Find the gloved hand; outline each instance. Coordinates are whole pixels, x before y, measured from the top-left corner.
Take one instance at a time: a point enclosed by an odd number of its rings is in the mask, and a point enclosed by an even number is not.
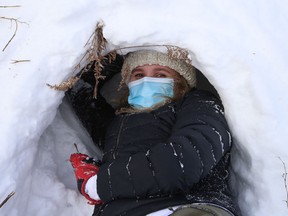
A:
[[[100,163],[98,162],[93,158],[92,158],[85,154],[77,153],[71,154],[70,161],[74,169],[74,171],[77,181],[78,189],[83,196],[90,201],[89,204],[93,204],[94,205],[104,203],[100,200],[96,200],[91,198],[85,191],[85,187],[88,180],[93,176],[97,175],[99,168]]]

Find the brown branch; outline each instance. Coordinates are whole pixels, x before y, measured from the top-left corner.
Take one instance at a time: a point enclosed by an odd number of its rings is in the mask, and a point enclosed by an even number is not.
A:
[[[13,34],[9,41],[8,41],[2,50],[2,53],[4,51],[16,35],[18,28],[18,23],[17,19],[13,18],[0,17],[2,19],[6,19],[12,21],[16,22],[15,23],[15,29]]]
[[[16,193],[13,191],[1,202],[0,207],[1,209],[3,205]]]
[[[24,23],[26,22],[22,22],[17,19],[13,18],[4,17],[0,17],[0,19],[8,20],[12,22],[15,22],[15,29],[13,34],[2,50],[2,52],[6,49],[16,35],[18,28],[18,23]]]

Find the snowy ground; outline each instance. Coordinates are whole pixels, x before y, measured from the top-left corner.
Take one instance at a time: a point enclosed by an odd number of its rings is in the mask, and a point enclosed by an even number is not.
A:
[[[13,34],[17,24],[4,18],[15,18],[19,21],[16,35],[6,49],[1,52],[0,65],[1,76],[0,81],[1,90],[0,111],[0,141],[1,145],[0,158],[0,204],[12,190],[16,192],[0,210],[0,215],[11,216],[91,215],[93,209],[77,191],[72,170],[68,161],[69,155],[75,151],[73,143],[77,142],[81,152],[99,155],[93,147],[91,141],[63,99],[64,93],[49,89],[45,83],[58,84],[72,74],[74,68],[85,51],[84,45],[92,33],[97,22],[102,19],[106,25],[104,33],[112,47],[149,44],[173,44],[189,49],[194,65],[203,72],[218,91],[226,109],[227,118],[235,139],[233,162],[234,176],[232,184],[239,197],[239,204],[245,216],[288,216],[287,193],[282,175],[285,170],[281,160],[288,166],[287,133],[288,111],[288,77],[287,73],[288,35],[288,3],[282,0],[222,0],[189,0],[121,0],[100,1],[68,0],[57,1],[45,0],[38,1],[5,0],[0,2],[0,48],[3,49]],[[1,6],[21,5],[20,7],[6,8]],[[25,61],[13,64],[13,60],[25,60]]]

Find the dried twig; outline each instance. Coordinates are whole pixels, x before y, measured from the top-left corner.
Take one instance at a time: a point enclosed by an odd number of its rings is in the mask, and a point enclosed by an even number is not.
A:
[[[6,49],[16,35],[18,28],[18,23],[23,23],[28,24],[24,22],[22,22],[19,20],[15,18],[1,17],[0,18],[1,19],[8,20],[15,23],[15,29],[13,34],[2,50],[2,52]]]
[[[284,183],[284,185],[286,193],[286,200],[284,200],[284,203],[285,201],[288,209],[288,184],[287,175],[288,175],[285,163],[280,157],[278,157],[282,163],[284,168],[284,173],[282,175]]]
[[[77,153],[80,153],[78,147],[76,143],[74,143],[74,147],[76,148]]]
[[[91,61],[95,61],[94,74],[94,75],[96,82],[94,87],[93,96],[95,99],[97,96],[97,88],[99,81],[99,79],[105,79],[105,77],[101,75],[101,72],[103,68],[102,61],[104,58],[102,54],[102,51],[106,49],[107,41],[103,34],[103,29],[104,25],[102,22],[98,22],[93,36],[92,39],[92,45],[88,53],[88,60]]]
[[[10,60],[12,61],[12,65],[13,64],[24,62],[30,62],[30,60]]]
[[[1,209],[3,205],[16,193],[13,191],[1,202],[0,207]]]
[[[103,29],[104,25],[103,22],[98,22],[95,30],[89,38],[84,47],[89,46],[83,57],[82,57],[80,61],[76,66],[76,68],[79,68],[83,60],[88,61],[88,62],[95,61],[94,69],[94,75],[96,82],[94,87],[93,96],[95,99],[97,95],[97,87],[100,79],[105,79],[105,76],[101,75],[101,70],[102,72],[103,67],[102,63],[105,58],[103,54],[103,52],[106,48],[107,42],[106,38],[103,35]],[[60,85],[56,85],[52,86],[48,84],[46,84],[54,89],[61,90],[67,90],[70,88],[81,78],[82,74],[86,72],[87,70],[83,69],[85,70],[82,70],[81,74],[76,77],[72,77],[67,81],[62,82]],[[109,60],[110,61],[115,60],[116,56],[116,53],[115,55],[111,53],[112,54],[108,56]]]
[[[71,77],[67,80],[58,85],[54,85],[46,84],[48,86],[53,89],[58,90],[65,91],[72,87],[80,78],[75,76],[74,76],[72,77]]]
[[[14,5],[10,6],[0,6],[0,8],[11,8],[22,7],[19,5]]]

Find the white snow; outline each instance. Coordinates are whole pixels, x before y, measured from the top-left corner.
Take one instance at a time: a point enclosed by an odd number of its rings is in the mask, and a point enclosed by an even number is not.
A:
[[[234,137],[233,174],[232,183],[244,216],[283,216],[288,214],[287,193],[282,175],[285,171],[281,160],[288,166],[287,136],[288,132],[288,102],[287,98],[288,82],[287,67],[288,39],[288,2],[281,0],[221,0],[156,0],[112,0],[108,1],[70,0],[55,1],[47,0],[36,1],[12,0],[2,0],[0,6],[19,5],[21,7],[9,8],[0,7],[0,48],[3,49],[13,34],[16,27],[16,23],[3,18],[15,18],[24,23],[18,23],[17,33],[5,50],[1,52],[0,63],[1,76],[0,81],[1,90],[0,111],[0,141],[1,145],[0,158],[0,204],[12,190],[16,192],[0,210],[0,215],[10,216],[91,215],[94,208],[77,192],[73,171],[68,161],[70,153],[76,152],[73,143],[77,143],[81,152],[100,155],[92,145],[91,140],[63,99],[64,93],[52,90],[45,83],[57,84],[69,77],[85,51],[85,44],[95,28],[97,21],[102,20],[105,24],[104,33],[111,47],[118,47],[149,44],[174,44],[189,49],[193,63],[210,81],[218,91],[224,103],[227,118]],[[14,64],[13,60],[30,60]]]

